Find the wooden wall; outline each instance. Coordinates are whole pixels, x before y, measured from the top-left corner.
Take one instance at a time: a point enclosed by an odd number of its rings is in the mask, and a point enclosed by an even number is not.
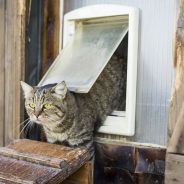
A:
[[[184,135],[184,125],[183,121],[184,117],[184,56],[184,13],[183,15],[184,7],[184,0],[181,0],[180,3],[179,17],[178,17],[176,33],[175,41],[174,60],[174,65],[176,69],[176,77],[174,89],[171,99],[170,106],[168,134],[169,141],[168,150],[169,152],[180,153],[184,153],[184,139],[183,141]]]
[[[116,141],[109,141],[108,143],[101,140],[96,144],[95,167],[94,174],[94,178],[95,184],[103,184],[101,183],[108,184],[164,184],[165,157],[165,148],[154,148],[133,143],[120,143]]]
[[[4,0],[0,0],[0,36],[1,34],[0,39],[0,67],[0,84],[2,91],[1,89],[0,98],[0,145],[3,145],[4,143],[4,84],[5,86],[4,77],[4,57],[5,59],[4,47],[5,37],[4,39],[5,32],[4,28],[5,20],[5,2]]]
[[[170,103],[169,117],[168,138],[168,143],[166,165],[166,176],[165,183],[168,184],[183,184],[184,180],[183,172],[184,166],[184,13],[183,15],[184,9],[184,0],[180,0],[179,3],[180,3],[179,14],[177,22],[176,35],[174,43],[175,47],[174,48],[174,65],[176,69],[176,77],[175,84],[172,96]]]
[[[20,124],[23,120],[24,107],[22,95],[20,87],[20,80],[24,80],[25,76],[25,66],[27,61],[25,56],[27,48],[26,48],[28,41],[28,36],[26,32],[28,28],[27,22],[30,15],[31,1],[19,0],[0,0],[0,58],[1,56],[0,65],[0,85],[1,89],[0,96],[0,146],[7,144],[14,139],[19,137],[20,131]],[[40,36],[41,38],[40,50],[41,54],[41,72],[42,77],[52,63],[59,52],[60,42],[60,14],[63,1],[57,0],[49,1],[51,0],[43,0],[42,3],[43,14],[42,31]]]
[[[42,47],[42,66],[41,71],[42,69],[41,75],[43,76],[46,72],[56,57],[59,53],[60,29],[60,11],[61,13],[60,8],[63,1],[57,0],[51,0],[53,1],[48,0],[44,0],[43,5],[43,21]]]
[[[0,145],[5,145],[15,138],[19,137],[19,123],[22,121],[21,114],[23,112],[21,102],[21,97],[20,80],[22,80],[24,76],[25,54],[25,19],[26,1],[22,0],[0,0],[0,58],[1,56],[0,63],[0,85],[1,89],[0,96]]]

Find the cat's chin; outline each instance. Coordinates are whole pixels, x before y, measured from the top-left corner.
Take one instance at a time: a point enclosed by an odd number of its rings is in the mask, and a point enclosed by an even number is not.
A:
[[[30,120],[36,123],[37,124],[42,124],[40,121],[36,120]]]
[[[36,123],[37,124],[41,124],[41,123],[38,119],[33,117],[34,118],[30,117],[30,119],[31,121]]]
[[[57,126],[61,123],[53,122],[48,122],[47,120],[43,120],[43,121],[38,120],[34,122],[40,125],[47,126],[47,125],[50,126]]]

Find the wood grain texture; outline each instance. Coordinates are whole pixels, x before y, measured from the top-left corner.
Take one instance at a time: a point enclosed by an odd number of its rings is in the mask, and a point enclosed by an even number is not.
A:
[[[170,104],[169,115],[168,137],[169,139],[167,152],[174,153],[184,154],[184,121],[183,123],[184,115],[184,92],[183,94],[184,88],[184,25],[184,13],[183,15],[184,9],[184,0],[180,0],[180,5],[177,28],[176,32],[175,49],[176,53],[175,54],[175,61],[174,61],[176,69],[176,76],[174,89],[171,100]]]
[[[169,117],[168,144],[166,162],[165,184],[173,184],[177,183],[179,184],[183,184],[184,178],[183,172],[184,168],[184,113],[184,12],[184,0],[180,0],[180,5],[177,24],[176,36],[175,45],[174,43],[175,48],[174,50],[175,52],[174,63],[176,70],[176,76],[175,85],[170,104]]]
[[[179,155],[170,153],[167,153],[166,160],[166,165],[165,180],[165,184],[183,184],[184,182],[184,173],[183,175],[184,167],[184,157],[183,155]]]
[[[69,177],[64,181],[63,180],[62,184],[92,184],[94,183],[93,178],[95,177],[93,177],[94,161],[90,161],[86,163],[80,168],[80,169]]]
[[[7,157],[11,157],[19,160],[23,160],[34,163],[37,163],[41,165],[48,166],[55,168],[59,168],[67,166],[67,162],[65,160],[56,158],[52,158],[48,156],[41,155],[33,153],[23,152],[19,151],[9,148],[4,147],[6,148],[0,148],[0,155],[6,156]]]
[[[43,3],[43,31],[42,38],[43,42],[42,47],[42,76],[43,76],[56,57],[59,53],[60,31],[60,0],[51,0],[53,1],[48,0],[44,0]]]
[[[6,20],[5,27],[6,31],[5,40],[5,119],[5,144],[7,144],[14,139],[18,137],[20,132],[19,125],[22,119],[21,114],[23,111],[23,107],[21,104],[21,95],[20,80],[23,80],[24,76],[25,54],[25,23],[26,1],[22,0],[16,0],[14,1],[10,0],[6,0]]]
[[[33,141],[26,139],[20,139],[9,145],[8,146],[7,148],[3,148],[0,150],[0,154],[11,157],[11,156],[15,158],[20,159],[26,160],[34,163],[38,163],[43,165],[47,165],[51,167],[61,168],[67,166],[67,165],[72,163],[73,166],[80,167],[80,162],[84,162],[88,160],[90,156],[88,152],[84,149],[77,148],[75,149],[70,148],[60,145],[45,143],[46,142]]]
[[[4,40],[5,34],[5,25],[4,27],[5,21],[5,0],[0,0],[0,36],[0,59],[0,84],[1,88],[0,97],[0,146],[4,145],[4,109],[5,111],[4,107],[5,103],[4,99],[5,93],[4,89],[5,83],[5,76],[4,78],[5,70],[4,72],[5,66],[5,38]]]
[[[183,122],[184,118],[184,103],[183,103],[181,108],[180,113],[177,118],[175,124],[174,128],[172,132],[172,136],[170,137],[168,146],[167,151],[171,153],[184,153],[184,120]]]
[[[166,150],[164,149],[145,148],[137,148],[136,157],[137,162],[135,170],[135,173],[139,173],[139,174],[143,173],[146,174],[161,175],[163,176],[165,172],[165,160]]]
[[[42,183],[46,183],[59,173],[62,172],[58,169],[56,169],[43,166],[36,164],[34,164],[23,161],[0,156],[0,181],[4,181],[6,183],[19,183],[30,184],[37,183],[41,184]]]
[[[157,175],[153,175],[147,174],[141,173],[143,174],[139,174],[138,173],[136,183],[134,184],[164,184],[164,176]]]
[[[140,145],[134,145],[131,143],[117,144],[119,143],[114,144],[108,143],[96,143],[96,152],[95,175],[95,180],[94,178],[96,184],[106,183],[137,184],[163,184],[164,182],[165,161],[165,157],[166,149],[162,148],[157,148]]]
[[[83,165],[84,167],[78,172],[73,175],[68,182],[75,181],[83,181],[88,184],[92,181],[92,172],[93,174],[92,164],[84,165],[87,160],[89,160],[90,156],[88,152],[84,149],[77,148],[75,149],[70,148],[59,145],[29,140],[23,139],[21,140],[17,140],[13,143],[5,147],[0,148],[0,181],[16,183],[40,183],[38,184],[45,183],[60,183],[64,180],[69,176],[75,172]]]

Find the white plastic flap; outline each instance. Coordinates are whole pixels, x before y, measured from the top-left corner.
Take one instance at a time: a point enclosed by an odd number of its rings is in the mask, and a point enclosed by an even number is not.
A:
[[[62,82],[60,81],[65,81],[70,91],[74,91],[80,93],[87,93],[95,82],[102,71],[115,51],[122,40],[126,34],[128,30],[128,23],[124,21],[116,21],[118,22],[113,22],[87,23],[85,24],[81,22],[77,24],[75,33],[72,39],[65,47],[58,56],[38,85],[41,86],[48,84]]]

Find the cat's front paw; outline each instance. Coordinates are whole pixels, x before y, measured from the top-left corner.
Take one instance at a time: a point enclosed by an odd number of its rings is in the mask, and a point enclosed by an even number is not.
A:
[[[68,140],[68,142],[69,146],[74,147],[79,147],[79,146],[82,142],[79,140],[73,139],[72,139]]]
[[[65,151],[69,151],[73,150],[73,148],[64,146],[60,148],[60,150]]]

